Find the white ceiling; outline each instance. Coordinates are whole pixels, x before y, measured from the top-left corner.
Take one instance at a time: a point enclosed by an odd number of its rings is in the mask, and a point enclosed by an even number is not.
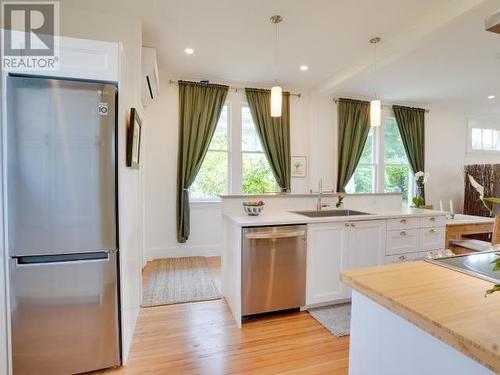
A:
[[[156,47],[159,54],[160,69],[174,76],[194,78],[203,78],[259,84],[271,84],[276,78],[287,87],[312,87],[318,85],[336,72],[360,60],[372,60],[373,52],[368,42],[371,37],[379,36],[388,42],[403,31],[411,29],[420,20],[431,15],[455,0],[312,0],[308,1],[288,0],[109,0],[65,0],[64,3],[79,8],[93,9],[102,12],[121,12],[142,18],[144,44]],[[272,14],[280,14],[285,18],[279,29],[279,60],[277,78],[274,72],[274,26],[268,21]],[[183,51],[188,46],[196,50],[192,56],[186,56]],[[299,66],[306,63],[310,69],[306,72],[301,72]]]
[[[422,104],[439,102],[475,106],[494,112],[500,101],[500,35],[484,32],[484,19],[500,6],[500,0],[266,0],[64,0],[64,5],[104,13],[120,13],[141,18],[143,25],[143,44],[157,48],[160,70],[170,78],[207,79],[215,81],[269,86],[277,79],[286,87],[306,90],[314,89],[323,94],[359,97],[371,97],[376,89],[382,99],[396,102]],[[280,13],[284,18],[279,30],[279,64],[276,74],[274,67],[274,26],[269,23],[269,16]],[[367,41],[374,36],[383,37],[378,52],[380,69],[373,75],[373,49]],[[189,46],[196,51],[192,56],[184,55],[184,48]],[[497,94],[497,103],[484,99],[489,94]],[[310,69],[301,73],[299,66],[306,63]]]
[[[380,97],[388,101],[407,103],[458,105],[466,111],[480,111],[485,114],[492,113],[500,113],[500,35],[484,31],[484,19],[500,8],[500,0],[484,1],[477,7],[453,20],[423,40],[419,47],[400,59],[383,67],[374,74],[373,71],[366,71],[338,85],[335,92],[339,95],[371,97],[376,89]],[[488,100],[487,95],[496,95],[496,100]]]

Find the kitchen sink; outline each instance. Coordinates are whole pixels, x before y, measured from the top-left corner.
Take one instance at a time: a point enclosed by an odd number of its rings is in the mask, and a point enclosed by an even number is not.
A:
[[[340,209],[338,210],[325,210],[317,211],[319,210],[301,211],[293,211],[293,213],[299,214],[305,216],[314,218],[315,217],[340,217],[347,216],[368,215],[372,215],[369,213],[352,210],[344,209]]]
[[[495,250],[480,252],[433,259],[424,259],[428,262],[444,267],[480,278],[496,283],[500,283],[500,271],[493,271],[494,264],[493,263],[500,255],[500,251]]]

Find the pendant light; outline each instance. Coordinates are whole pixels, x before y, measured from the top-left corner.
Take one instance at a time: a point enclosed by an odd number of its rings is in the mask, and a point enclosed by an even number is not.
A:
[[[370,127],[379,127],[381,124],[381,101],[377,97],[377,92],[375,91],[374,99],[370,101]],[[377,44],[381,41],[381,37],[373,37],[369,42],[374,45],[374,73],[376,73],[377,67],[377,53],[376,55]]]
[[[275,85],[271,89],[271,117],[281,117],[282,113],[282,88],[278,84],[277,77],[275,80]],[[275,15],[270,18],[271,23],[276,24],[275,42],[275,78],[277,73],[278,48],[278,24],[283,21],[283,17],[279,15]]]

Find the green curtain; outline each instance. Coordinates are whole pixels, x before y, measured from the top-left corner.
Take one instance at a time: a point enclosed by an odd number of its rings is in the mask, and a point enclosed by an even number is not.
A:
[[[409,163],[414,174],[420,171],[425,172],[425,109],[407,107],[394,105],[393,109],[398,127]],[[425,193],[422,185],[419,192],[421,197],[425,200]]]
[[[355,171],[361,157],[362,153],[370,128],[370,103],[368,102],[350,99],[338,99],[338,164],[337,187],[337,192],[345,192],[345,188]]]
[[[282,117],[271,117],[270,106],[271,97],[270,90],[250,88],[246,88],[245,90],[248,103],[264,152],[269,162],[275,178],[282,191],[290,191],[290,163],[290,121],[289,100],[290,96],[288,92],[283,92],[282,103]]]
[[[201,167],[217,125],[228,91],[228,86],[179,81],[179,118],[177,188],[177,241],[183,243],[187,241],[190,231],[189,188],[194,181]]]

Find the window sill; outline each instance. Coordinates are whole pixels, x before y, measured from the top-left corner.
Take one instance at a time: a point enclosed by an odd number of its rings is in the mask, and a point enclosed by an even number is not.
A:
[[[190,205],[213,205],[222,203],[222,200],[217,198],[213,199],[202,199],[190,200]]]

